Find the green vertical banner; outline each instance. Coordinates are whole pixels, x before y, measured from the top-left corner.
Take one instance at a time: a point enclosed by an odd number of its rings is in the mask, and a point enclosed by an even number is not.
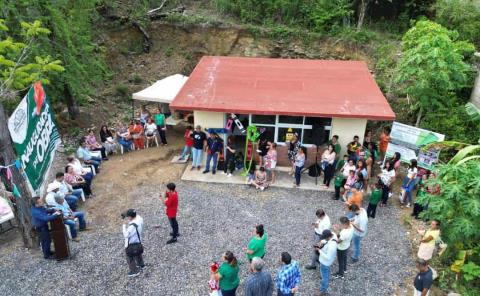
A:
[[[9,129],[18,158],[25,172],[32,189],[37,193],[42,191],[43,184],[52,162],[57,148],[61,141],[59,133],[55,123],[54,115],[41,82],[36,82],[29,90],[27,95],[23,99],[17,107],[9,119],[8,124]]]

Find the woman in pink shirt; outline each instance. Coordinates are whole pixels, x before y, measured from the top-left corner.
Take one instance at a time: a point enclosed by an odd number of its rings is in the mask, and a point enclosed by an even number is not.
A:
[[[93,129],[89,129],[88,131],[88,135],[85,137],[85,141],[88,149],[91,151],[101,151],[101,155],[103,160],[108,160],[106,153],[105,147],[104,147],[100,144],[97,141],[94,134]]]

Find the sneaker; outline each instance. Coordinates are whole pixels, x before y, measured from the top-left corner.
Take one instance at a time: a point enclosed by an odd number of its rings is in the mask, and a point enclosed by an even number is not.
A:
[[[80,229],[78,230],[82,232],[85,231],[89,231],[93,229],[91,228],[86,227],[86,228]]]
[[[80,242],[80,239],[77,237],[71,239],[73,240],[71,241]]]
[[[262,191],[266,188],[262,186],[263,187],[260,187],[261,192]]]
[[[205,174],[209,172],[209,170],[205,170],[201,173]]]
[[[357,259],[351,258],[353,264],[354,263],[355,263],[359,261],[359,259]]]
[[[406,207],[409,208],[411,206],[410,203],[407,203]]]
[[[166,242],[166,244],[170,244],[178,242],[177,241],[177,239],[176,238],[172,238]]]
[[[226,177],[232,177],[232,174],[230,173],[226,175],[228,176]]]
[[[169,234],[171,235],[170,236],[174,237],[172,236],[174,236],[173,232]],[[179,232],[177,235],[177,237],[181,236]]]
[[[216,171],[214,170],[213,169],[212,174],[216,174]]]
[[[192,171],[196,168],[192,166],[191,168],[191,172]]]
[[[197,166],[197,170],[199,170],[200,172],[201,166]]]
[[[136,272],[130,272],[128,273],[128,277],[131,277],[132,278],[137,276],[140,275],[140,270]]]
[[[345,269],[344,274],[347,274],[347,270],[346,271]]]
[[[305,269],[310,270],[315,270],[316,268],[317,267],[312,265],[309,265],[305,266]]]
[[[389,192],[388,196],[389,198],[392,197],[393,193],[391,192]]]
[[[344,276],[337,273],[333,275],[333,278],[336,279],[344,279]]]
[[[143,270],[145,270],[145,267],[146,269],[149,265],[150,264],[145,264],[142,266],[137,266]]]

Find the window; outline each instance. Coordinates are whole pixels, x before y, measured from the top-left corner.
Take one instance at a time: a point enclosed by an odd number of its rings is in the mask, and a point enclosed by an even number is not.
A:
[[[264,138],[268,140],[266,141],[274,142],[275,136],[275,127],[273,126],[261,126],[257,125],[257,130],[260,134],[260,138]]]
[[[278,127],[278,133],[277,142],[287,142],[290,140],[287,140],[287,136],[289,128]],[[302,129],[300,128],[292,128],[292,133],[297,133],[299,137],[300,142],[302,142]]]
[[[251,124],[259,125],[260,124],[268,124],[275,125],[276,121],[276,116],[274,115],[252,115],[251,118]]]
[[[284,116],[280,115],[279,118],[279,123],[284,124],[303,124],[303,117],[301,116]]]

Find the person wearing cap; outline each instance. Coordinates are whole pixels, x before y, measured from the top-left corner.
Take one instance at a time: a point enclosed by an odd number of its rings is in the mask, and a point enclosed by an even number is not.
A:
[[[66,195],[65,193],[61,191],[62,189],[62,183],[55,181],[47,185],[47,194],[45,198],[45,201],[48,206],[54,206],[55,204],[55,198],[58,194],[58,196],[62,196],[66,201],[70,207],[71,209],[75,210],[77,209],[77,205],[78,199],[77,197],[71,194]]]
[[[321,238],[320,245],[317,245],[316,248],[319,252],[320,272],[321,276],[320,289],[320,296],[327,295],[327,291],[329,286],[330,272],[330,266],[334,263],[337,253],[337,245],[336,236],[328,229],[323,231]]]
[[[176,185],[173,183],[168,183],[166,187],[167,187],[167,191],[165,192],[164,196],[160,196],[161,201],[165,204],[166,209],[165,211],[173,231],[169,234],[173,237],[166,242],[169,244],[177,242],[177,237],[180,236],[178,228],[178,223],[176,219],[178,208],[178,194],[176,191]]]
[[[329,217],[325,212],[323,209],[319,209],[316,211],[316,215],[317,219],[316,222],[312,223],[312,225],[314,228],[314,245],[318,244],[320,242],[320,238],[324,230],[329,229],[331,229],[331,222]],[[305,268],[309,270],[313,270],[316,269],[316,265],[318,264],[319,256],[318,251],[314,249],[312,252],[311,261],[310,265],[307,265]]]
[[[143,229],[143,218],[139,215],[138,215],[134,209],[129,209],[125,214],[126,221],[123,225],[122,231],[125,241],[125,248],[126,252],[127,262],[129,266],[129,270],[128,277],[135,277],[139,275],[142,269],[146,266],[143,260],[143,255],[142,257],[143,249],[141,237]],[[129,246],[136,246],[140,245],[142,249],[141,253],[132,254],[129,250]]]
[[[63,215],[64,220],[64,224],[69,226],[71,236],[73,241],[79,242],[79,239],[77,235],[76,224],[75,219],[78,219],[80,232],[81,231],[89,230],[86,227],[85,215],[84,212],[74,212],[72,211],[62,195],[55,195],[55,205],[53,208],[60,211]]]
[[[269,272],[262,271],[266,263],[262,259],[258,257],[254,257],[251,262],[250,267],[250,274],[246,281],[244,291],[245,289],[245,296],[272,296],[273,292],[273,283],[272,278]]]
[[[298,262],[292,260],[291,255],[287,252],[282,252],[281,257],[282,266],[277,273],[276,279],[277,295],[280,296],[292,296],[298,291],[298,287],[301,280],[301,273]]]
[[[361,241],[367,233],[368,227],[368,218],[366,210],[362,208],[355,204],[349,206],[350,213],[351,211],[355,216],[353,217],[351,225],[353,226],[354,232],[352,240],[353,244],[353,254],[351,258],[354,263],[358,261],[359,259],[361,247]]]
[[[44,200],[40,197],[37,196],[32,198],[33,206],[31,209],[32,221],[32,225],[39,234],[41,242],[42,251],[45,259],[54,259],[53,255],[51,251],[51,240],[48,227],[48,222],[56,219],[58,215],[62,214],[58,211],[54,213],[49,212],[45,205]]]
[[[416,265],[417,268],[419,272],[416,276],[414,282],[414,296],[428,296],[431,287],[433,282],[433,274],[432,270],[429,266],[427,261],[422,259],[418,259]]]
[[[206,146],[206,139],[207,137],[205,133],[201,130],[201,125],[196,125],[195,130],[191,133],[190,137],[193,139],[192,154],[192,165],[191,170],[195,169],[200,170],[201,168],[203,153],[203,151]]]

